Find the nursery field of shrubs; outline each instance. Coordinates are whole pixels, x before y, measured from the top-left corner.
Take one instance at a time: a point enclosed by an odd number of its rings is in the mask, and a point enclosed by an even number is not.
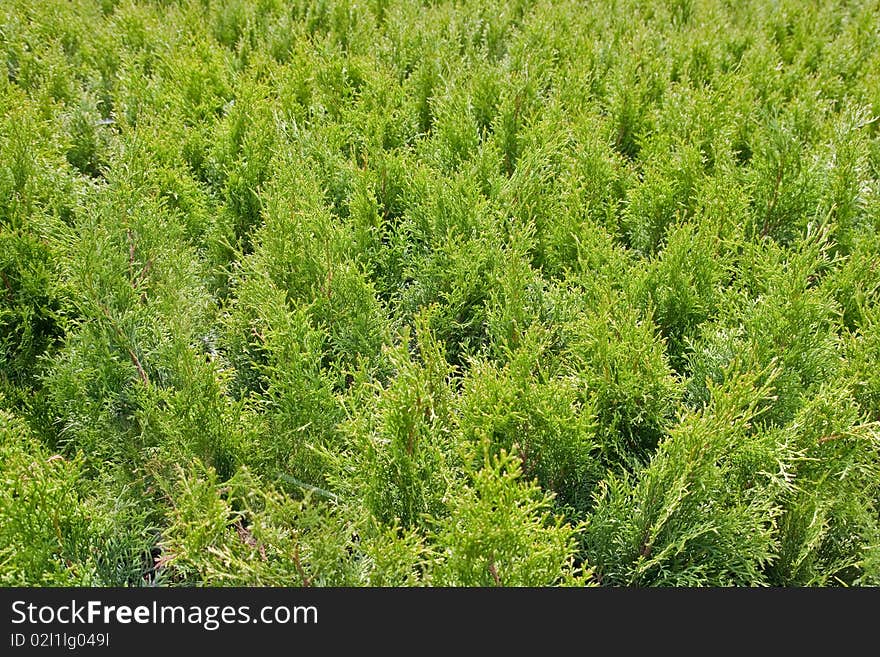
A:
[[[869,0],[1,0],[0,5],[0,454],[0,586],[880,586],[880,1]]]

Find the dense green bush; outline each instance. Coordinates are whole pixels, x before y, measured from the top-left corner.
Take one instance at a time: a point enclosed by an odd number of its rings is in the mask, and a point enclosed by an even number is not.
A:
[[[877,0],[757,2],[622,0],[611,5],[568,0],[490,1],[212,0],[7,0],[0,10],[0,336],[0,585],[697,586],[844,586],[880,584],[880,9]]]

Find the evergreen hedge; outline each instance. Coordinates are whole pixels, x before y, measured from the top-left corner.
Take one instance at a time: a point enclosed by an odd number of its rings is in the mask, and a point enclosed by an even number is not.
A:
[[[717,0],[365,0],[6,0],[0,11],[0,372],[0,585],[580,586],[845,586],[880,585],[880,5],[877,1]]]

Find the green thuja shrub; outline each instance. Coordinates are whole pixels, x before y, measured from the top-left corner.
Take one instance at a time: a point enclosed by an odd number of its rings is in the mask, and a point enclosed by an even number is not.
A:
[[[871,560],[878,529],[877,502],[880,497],[878,486],[878,447],[880,436],[876,422],[865,422],[856,403],[848,396],[846,388],[826,384],[810,399],[777,439],[799,451],[791,473],[794,477],[795,488],[787,498],[779,525],[780,545],[778,559],[769,572],[777,584],[802,586],[837,584],[850,585],[860,578],[865,560]]]
[[[445,586],[525,586],[584,585],[591,573],[578,567],[575,560],[577,531],[551,512],[552,497],[535,484],[523,481],[518,458],[502,450],[496,458],[486,458],[485,466],[474,474],[473,487],[465,487],[457,492],[450,502],[450,515],[437,523],[435,541],[445,551],[432,569],[432,583]]]
[[[857,331],[870,321],[871,310],[876,304],[877,293],[880,289],[880,265],[875,262],[869,254],[875,254],[880,246],[880,235],[875,230],[861,236],[853,246],[851,253],[840,260],[840,266],[829,272],[823,280],[823,286],[831,295],[842,311],[842,325],[850,332]]]
[[[6,0],[0,10],[0,585],[50,585],[637,586],[867,586],[880,584],[878,429],[880,413],[880,48],[876,2],[622,0],[612,3],[417,0],[175,0]]]
[[[375,517],[386,524],[399,524],[404,528],[423,523],[426,517],[443,515],[447,491],[461,475],[456,467],[463,457],[451,429],[452,392],[449,379],[453,371],[445,358],[442,346],[429,327],[429,312],[417,317],[415,336],[416,353],[411,353],[411,334],[407,326],[400,336],[400,342],[389,350],[388,357],[393,371],[387,385],[372,383],[375,391],[365,399],[361,399],[344,425],[352,451],[349,468],[357,469],[343,475],[342,488],[357,494]]]
[[[865,310],[865,315],[856,332],[845,337],[846,369],[850,377],[853,397],[871,421],[880,421],[880,379],[876,366],[877,360],[880,356],[880,306],[873,305]]]
[[[307,497],[300,501],[275,491],[243,469],[227,480],[221,480],[213,470],[204,470],[196,465],[178,469],[171,479],[163,483],[171,500],[169,523],[161,544],[168,576],[189,584],[200,583],[216,586],[293,586],[350,585],[357,582],[358,564],[350,555],[354,539],[352,528],[331,509]]]
[[[805,224],[818,210],[818,196],[814,187],[817,176],[809,170],[813,164],[806,156],[807,149],[799,140],[808,137],[809,126],[791,126],[774,118],[767,121],[765,132],[754,137],[755,143],[760,145],[753,153],[749,173],[752,180],[752,214],[747,225],[748,236],[758,239],[770,237],[785,244],[790,243],[805,228]],[[790,124],[802,117],[794,111]],[[803,117],[812,117],[811,110],[803,109]]]
[[[94,464],[124,453],[133,457],[144,446],[156,444],[157,436],[145,426],[139,414],[147,403],[146,398],[161,390],[184,389],[192,382],[192,360],[205,359],[210,348],[213,317],[210,299],[201,277],[201,260],[184,243],[181,224],[163,213],[157,201],[122,179],[94,193],[93,205],[77,213],[76,221],[57,237],[64,250],[59,263],[63,284],[72,291],[69,302],[78,320],[65,337],[65,343],[43,378],[56,420],[59,438],[73,450],[82,450]]]
[[[723,386],[711,386],[709,405],[703,409],[684,413],[642,472],[609,475],[596,493],[596,507],[584,537],[584,550],[601,583],[630,586],[693,586],[758,585],[769,584],[765,569],[776,560],[775,531],[781,510],[778,498],[793,486],[788,470],[796,450],[756,427],[761,405],[770,393],[769,386],[760,387],[754,374],[732,377]]]
[[[600,445],[596,435],[596,410],[590,399],[584,400],[577,379],[565,375],[549,351],[545,332],[530,331],[503,369],[486,362],[473,362],[463,383],[458,409],[458,430],[478,454],[484,449],[497,456],[503,451],[518,458],[523,477],[536,479],[543,489],[555,493],[557,503],[575,513],[581,513],[590,506],[592,489],[604,474],[599,461]]]
[[[803,396],[811,393],[822,383],[835,376],[839,370],[838,339],[834,329],[839,310],[829,292],[818,284],[830,264],[827,237],[829,232],[827,226],[811,231],[800,240],[797,249],[782,250],[771,242],[765,242],[759,247],[745,248],[742,260],[738,265],[739,285],[728,287],[721,303],[724,318],[710,325],[709,334],[699,339],[691,357],[691,392],[693,401],[704,400],[705,380],[721,380],[720,369],[736,357],[744,371],[759,371],[778,362],[781,368],[766,420],[778,423],[787,422],[803,403]]]
[[[405,216],[405,224],[399,228],[407,242],[399,247],[403,252],[403,279],[399,285],[395,306],[402,320],[410,323],[421,308],[432,305],[437,307],[431,315],[431,327],[443,343],[450,362],[458,366],[470,355],[479,351],[486,340],[487,316],[492,290],[499,277],[498,269],[504,259],[500,229],[492,220],[492,212],[471,180],[462,175],[447,181],[433,182],[422,179],[419,191],[413,192],[417,204]]]
[[[0,448],[2,455],[0,509],[2,544],[0,560],[3,566],[2,585],[7,586],[136,586],[156,583],[161,580],[151,568],[152,555],[158,538],[157,524],[163,515],[160,507],[143,503],[143,487],[134,482],[112,481],[108,475],[93,481],[87,477],[82,457],[69,459],[46,448],[21,419],[5,412],[0,412]]]
[[[166,521],[166,504],[149,478],[132,478],[128,473],[106,473],[90,486],[90,495],[82,501],[82,506],[90,521],[89,553],[80,557],[93,566],[94,577],[90,584],[94,586],[163,586],[171,583],[162,567],[161,533]]]
[[[620,294],[597,300],[595,307],[568,322],[563,329],[566,343],[563,359],[579,389],[579,396],[594,407],[599,426],[597,431],[602,449],[610,463],[631,465],[648,457],[671,424],[681,389],[680,381],[670,366],[662,340],[651,317],[642,317]]]
[[[0,368],[3,383],[33,383],[42,368],[39,358],[56,348],[62,336],[66,322],[63,299],[65,292],[58,284],[53,250],[34,233],[4,229],[0,236],[0,279],[3,289],[0,305]]]
[[[672,365],[680,372],[684,368],[689,341],[697,337],[700,325],[712,318],[717,308],[720,287],[729,276],[729,264],[724,256],[717,236],[713,234],[710,227],[696,228],[691,224],[683,224],[671,229],[667,244],[659,258],[653,260],[637,283],[639,293],[666,341],[666,350]]]
[[[693,210],[695,190],[702,172],[701,153],[690,145],[668,144],[659,140],[651,143],[652,152],[643,155],[647,163],[641,183],[631,189],[623,215],[623,226],[628,242],[634,250],[647,254],[654,254],[666,236],[667,228],[676,221],[688,218]]]
[[[271,441],[258,437],[248,444],[247,463],[271,476],[281,472],[313,485],[323,485],[327,464],[318,447],[339,443],[337,424],[342,418],[342,409],[333,392],[333,382],[321,369],[322,349],[326,342],[326,335],[312,326],[306,309],[289,310],[285,304],[284,293],[262,278],[254,278],[240,286],[244,297],[228,318],[227,356],[233,369],[228,392],[239,399],[238,403],[253,412],[249,426],[263,436],[272,436]]]
[[[25,423],[5,411],[0,413],[0,437],[2,453],[2,491],[0,495],[0,518],[2,581],[3,586],[44,585],[88,585],[92,582],[90,564],[78,561],[81,555],[88,554],[89,520],[83,507],[78,487],[82,466],[80,460],[70,461],[45,449],[28,430]]]
[[[381,346],[387,338],[386,318],[374,287],[352,252],[348,226],[334,218],[316,186],[307,182],[310,169],[301,170],[291,154],[275,163],[287,171],[287,176],[277,178],[272,188],[266,192],[266,224],[255,232],[254,252],[244,261],[240,278],[247,281],[256,276],[254,284],[262,287],[268,284],[281,291],[288,308],[307,308],[309,317],[317,329],[326,333],[327,349],[319,358],[323,365],[339,370],[351,366],[359,356],[374,361],[378,360]],[[251,295],[246,293],[237,296],[247,304]]]
[[[544,298],[546,284],[539,272],[529,262],[530,247],[534,244],[534,231],[530,226],[518,231],[516,226],[512,226],[502,253],[501,261],[495,269],[485,306],[485,325],[492,354],[496,359],[503,360],[520,347],[528,331],[547,316]]]

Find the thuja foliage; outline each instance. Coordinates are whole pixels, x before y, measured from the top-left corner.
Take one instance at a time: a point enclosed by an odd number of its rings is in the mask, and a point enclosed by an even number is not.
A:
[[[0,9],[0,349],[0,585],[585,586],[844,586],[880,584],[880,6],[877,1],[459,0],[297,0],[7,0]]]

